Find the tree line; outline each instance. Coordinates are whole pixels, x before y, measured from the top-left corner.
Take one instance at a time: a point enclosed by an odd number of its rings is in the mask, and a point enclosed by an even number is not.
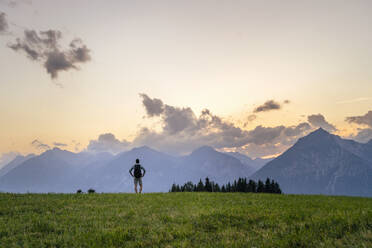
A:
[[[197,184],[193,184],[191,181],[187,182],[183,185],[173,184],[169,192],[240,192],[263,193],[272,193],[281,194],[282,192],[278,183],[268,178],[266,179],[265,183],[259,179],[258,182],[251,180],[247,181],[247,178],[240,178],[232,183],[229,182],[225,185],[220,186],[219,184],[209,180],[208,176],[205,180],[204,184],[201,179]]]

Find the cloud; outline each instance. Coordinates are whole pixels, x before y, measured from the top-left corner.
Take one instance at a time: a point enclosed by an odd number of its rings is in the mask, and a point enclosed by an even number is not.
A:
[[[308,119],[308,122],[314,127],[320,127],[330,132],[336,131],[337,130],[335,126],[326,121],[323,115],[319,114],[312,114],[314,115],[309,115],[307,119]]]
[[[31,5],[32,3],[32,1],[30,0],[0,0],[0,4],[4,4],[12,8],[14,8],[19,5],[22,4],[26,4]]]
[[[74,148],[75,152],[79,152],[80,151],[81,143],[75,140],[73,140],[71,141],[74,146]]]
[[[8,29],[8,23],[6,19],[6,14],[4,12],[0,12],[0,34],[5,33]]]
[[[338,104],[353,103],[365,101],[371,100],[372,98],[372,97],[361,97],[357,98],[346,100],[335,102]]]
[[[362,125],[366,125],[370,127],[372,127],[372,111],[368,111],[365,115],[360,116],[356,116],[346,117],[346,119],[345,120],[350,123],[354,123]]]
[[[290,102],[290,100],[286,100],[285,99],[284,104],[289,104]]]
[[[58,142],[54,142],[53,145],[57,147],[64,147],[69,146],[67,144]]]
[[[70,42],[68,49],[62,50],[59,43],[62,37],[62,33],[57,30],[38,31],[32,30],[25,30],[23,39],[17,37],[15,43],[8,44],[8,47],[15,51],[20,51],[26,54],[26,55],[30,60],[39,62],[43,65],[47,72],[51,77],[53,79],[57,78],[59,72],[73,69],[77,70],[79,69],[78,64],[87,62],[91,60],[90,51],[81,39],[75,39]]]
[[[86,150],[92,152],[110,152],[115,154],[120,152],[123,151],[128,148],[130,144],[129,142],[125,140],[121,141],[116,138],[113,134],[110,133],[100,134],[97,140],[91,140],[88,145]]]
[[[281,107],[280,103],[276,102],[273,100],[268,100],[270,101],[266,101],[263,105],[261,105],[256,108],[255,108],[253,112],[256,113],[261,112],[265,112],[273,110],[277,110],[281,109]]]
[[[161,122],[161,130],[157,131],[144,127],[140,130],[131,145],[133,146],[148,145],[163,151],[182,154],[187,153],[200,146],[207,145],[217,148],[236,148],[247,147],[247,149],[255,148],[256,149],[248,152],[252,156],[258,156],[271,155],[275,153],[281,152],[296,141],[300,137],[306,134],[311,130],[311,126],[307,123],[302,123],[298,125],[286,127],[286,126],[269,127],[259,126],[250,131],[244,130],[232,123],[216,115],[212,114],[210,110],[204,109],[198,117],[189,107],[176,107],[165,104],[159,99],[151,98],[145,94],[141,94],[143,105],[145,108],[148,118],[159,118]],[[261,147],[263,152],[258,152]]]
[[[146,112],[149,117],[158,116],[164,112],[164,106],[163,102],[159,99],[155,98],[152,99],[150,98],[145,94],[140,94],[140,97],[142,97],[142,102],[145,108]]]
[[[358,129],[358,133],[354,136],[351,136],[351,138],[357,141],[362,143],[366,143],[372,140],[372,128],[367,128],[365,129]]]
[[[46,144],[45,144],[40,141],[36,139],[35,140],[31,142],[31,145],[36,148],[40,150],[49,150],[50,148],[50,146]]]

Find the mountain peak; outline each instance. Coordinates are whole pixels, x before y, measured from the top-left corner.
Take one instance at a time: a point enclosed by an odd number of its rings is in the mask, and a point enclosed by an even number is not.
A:
[[[331,134],[330,133],[321,127],[318,128],[318,129],[312,132],[313,133],[327,135]]]
[[[216,152],[216,151],[213,147],[209,146],[202,146],[198,148],[193,151],[193,153],[198,152]]]
[[[145,146],[136,147],[130,150],[135,151],[156,151],[148,146],[144,145]]]

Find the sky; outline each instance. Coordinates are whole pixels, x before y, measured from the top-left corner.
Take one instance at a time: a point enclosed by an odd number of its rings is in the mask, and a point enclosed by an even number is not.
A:
[[[30,0],[0,0],[0,147],[1,161],[7,161],[16,154],[39,153],[55,147],[76,152],[83,151],[97,152],[108,151],[115,153],[137,146],[146,145],[171,154],[185,154],[202,145],[209,145],[221,150],[241,152],[252,157],[275,157],[295,143],[297,139],[320,127],[345,138],[366,142],[372,139],[372,28],[371,1],[316,0],[312,1],[287,0],[279,1],[170,0],[166,1],[107,1],[85,0],[46,1]]]

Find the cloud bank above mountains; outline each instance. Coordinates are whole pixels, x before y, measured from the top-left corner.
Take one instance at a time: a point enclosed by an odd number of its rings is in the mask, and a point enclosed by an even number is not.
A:
[[[156,118],[161,122],[161,127],[160,131],[154,130],[147,127],[142,127],[137,134],[133,141],[129,145],[125,140],[125,145],[121,145],[117,148],[133,147],[136,146],[147,145],[162,151],[175,154],[185,154],[200,146],[207,145],[219,149],[234,149],[254,157],[273,155],[284,150],[295,142],[298,138],[304,136],[316,127],[306,122],[291,126],[287,126],[265,127],[260,125],[251,130],[246,130],[214,114],[209,109],[204,109],[198,117],[190,107],[178,107],[169,105],[165,103],[160,99],[150,97],[146,94],[140,94],[146,113],[146,118],[152,119]],[[105,147],[116,144],[122,144],[112,135],[104,146],[100,138],[97,140],[92,140],[88,146],[88,150],[92,150],[92,144],[99,145]]]
[[[330,132],[334,132],[338,130],[334,125],[328,122],[322,114],[314,114],[307,116],[307,121],[294,125],[287,126],[283,125],[268,127],[262,125],[258,125],[249,131],[232,122],[212,113],[209,109],[203,109],[198,117],[190,107],[179,107],[170,105],[157,98],[152,98],[146,94],[140,94],[141,101],[146,113],[145,118],[156,120],[160,125],[160,129],[153,129],[146,126],[140,128],[132,141],[120,140],[111,133],[106,133],[99,135],[97,139],[92,139],[84,150],[88,152],[110,152],[115,154],[136,147],[146,145],[158,150],[172,154],[186,154],[199,147],[205,145],[228,151],[235,151],[243,153],[251,157],[268,157],[277,155],[281,153],[291,146],[301,137],[320,127]],[[358,134],[351,138],[361,142],[368,142],[372,137],[372,131],[370,128],[364,129],[360,128]],[[348,117],[347,121],[370,126],[370,112],[363,116]],[[36,139],[31,144],[38,149],[50,149],[49,145],[43,143]],[[65,143],[54,142],[54,146],[65,146]]]
[[[358,127],[358,133],[355,135],[350,137],[360,142],[367,142],[372,139],[372,111],[368,111],[365,115],[358,116],[354,116],[346,117],[345,120],[346,121],[352,124],[356,124],[357,125],[362,126],[362,128]]]

